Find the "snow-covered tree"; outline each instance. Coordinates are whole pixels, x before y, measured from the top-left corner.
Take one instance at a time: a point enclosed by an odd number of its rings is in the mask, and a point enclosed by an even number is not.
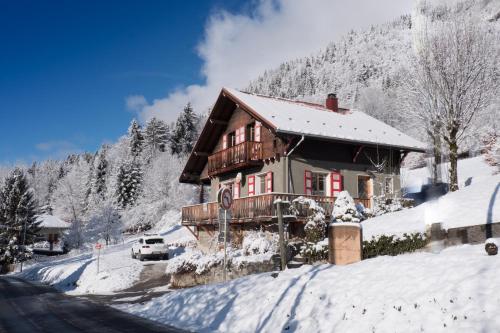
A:
[[[146,127],[144,133],[144,137],[145,141],[146,151],[148,155],[146,159],[149,161],[153,158],[156,157],[159,152],[164,152],[167,146],[168,142],[170,138],[170,130],[168,125],[164,122],[156,118],[152,118],[147,122]]]
[[[140,166],[137,162],[126,162],[120,166],[118,174],[116,196],[118,202],[123,209],[129,206],[133,206],[136,202],[139,196],[141,188],[142,178],[143,177]]]
[[[194,112],[189,102],[185,107],[183,111],[177,119],[172,135],[170,145],[171,150],[172,154],[180,155],[187,154],[191,152],[198,136],[198,116]]]
[[[36,203],[32,191],[29,187],[26,175],[21,169],[15,168],[6,179],[3,187],[0,192],[0,264],[9,264],[25,260],[32,253],[23,245],[33,243],[35,235],[39,230],[36,218]]]
[[[332,218],[333,222],[360,222],[362,218],[361,214],[357,210],[354,200],[350,194],[346,191],[339,192],[339,194],[334,203],[332,214]]]
[[[500,136],[496,133],[488,133],[483,140],[483,151],[485,160],[488,164],[496,169],[495,172],[500,174]]]
[[[104,239],[107,246],[113,242],[115,243],[120,239],[123,228],[120,213],[112,201],[106,200],[101,202],[100,202],[93,212],[91,212],[89,220],[86,226],[85,225],[84,236],[86,241],[94,243],[100,239]]]
[[[106,181],[108,169],[108,162],[106,156],[107,146],[103,146],[98,154],[97,160],[97,164],[94,170],[94,176],[93,191],[99,198],[103,199],[106,192]]]
[[[133,119],[129,127],[128,131],[129,141],[129,145],[131,156],[135,158],[136,157],[142,152],[144,139],[141,126],[138,123],[135,119]]]
[[[477,20],[465,15],[457,15],[448,21],[436,23],[428,30],[424,30],[421,36],[417,40],[415,56],[412,61],[411,75],[406,81],[411,98],[414,102],[414,114],[424,125],[427,132],[434,136],[434,150],[438,150],[442,139],[446,144],[449,153],[450,167],[449,171],[450,191],[458,190],[457,162],[460,142],[464,139],[470,126],[480,113],[486,110],[498,91],[498,48],[496,44],[499,34],[492,32]]]

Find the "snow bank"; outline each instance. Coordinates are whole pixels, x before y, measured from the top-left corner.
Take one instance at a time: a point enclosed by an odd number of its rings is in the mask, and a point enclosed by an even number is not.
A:
[[[369,239],[373,236],[384,234],[389,235],[400,235],[411,232],[424,232],[427,226],[433,223],[442,222],[445,229],[490,223],[500,222],[500,175],[492,175],[492,169],[484,163],[482,157],[459,161],[459,173],[460,179],[471,179],[468,186],[461,186],[459,191],[449,193],[433,201],[427,202],[416,207],[372,218],[362,222],[364,239]],[[418,172],[425,169],[412,170]]]
[[[283,272],[275,279],[268,273],[254,275],[224,283],[176,291],[142,304],[118,305],[119,309],[164,323],[199,332],[278,332],[286,330],[293,332],[391,332],[395,331],[404,332],[491,332],[500,330],[500,302],[498,273],[500,269],[500,256],[487,256],[482,245],[473,246],[465,245],[460,247],[446,249],[439,254],[418,253],[393,257],[381,257],[346,266],[323,265],[309,266]]]
[[[84,254],[58,260],[46,261],[42,263],[37,263],[29,267],[21,273],[19,275],[30,280],[39,281],[53,286],[57,289],[66,293],[75,295],[86,294],[105,294],[125,289],[133,285],[139,278],[143,265],[140,261],[131,259],[130,254],[130,244],[111,246],[101,251],[99,266],[99,274],[97,274],[97,253],[88,252]]]

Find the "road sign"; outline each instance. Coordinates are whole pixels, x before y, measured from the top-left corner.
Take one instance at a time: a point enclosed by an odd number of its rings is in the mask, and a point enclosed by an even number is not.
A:
[[[102,244],[100,243],[96,243],[95,245],[95,249],[99,250],[102,249]]]
[[[229,225],[232,217],[231,212],[230,210],[225,210],[222,208],[219,209],[218,220],[218,226],[219,230],[218,239],[219,243],[224,243],[225,238],[227,243],[230,241],[230,229]],[[225,237],[226,229],[227,231],[227,237]]]
[[[233,201],[231,190],[227,188],[223,188],[221,192],[220,193],[220,201],[219,203],[222,209],[228,210],[231,208]]]

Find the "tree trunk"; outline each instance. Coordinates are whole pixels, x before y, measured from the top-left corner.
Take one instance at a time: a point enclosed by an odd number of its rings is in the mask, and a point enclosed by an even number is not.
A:
[[[433,155],[432,168],[432,180],[433,184],[437,184],[437,183],[441,182],[441,170],[440,166],[442,157],[441,148],[441,137],[439,131],[436,127],[433,132],[429,131],[428,130],[428,134],[432,141],[432,151]]]
[[[450,191],[453,192],[459,190],[458,183],[458,174],[457,170],[458,152],[458,145],[456,135],[457,131],[454,129],[450,131],[450,135],[448,143],[449,145],[449,152],[450,166],[449,173]]]

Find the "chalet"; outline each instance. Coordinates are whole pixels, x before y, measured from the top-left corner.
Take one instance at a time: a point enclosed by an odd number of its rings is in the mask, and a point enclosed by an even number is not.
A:
[[[312,197],[330,214],[335,198],[341,190],[346,190],[360,203],[367,207],[373,206],[373,196],[384,195],[398,195],[400,188],[399,172],[401,161],[408,152],[424,152],[424,144],[388,125],[360,111],[340,108],[335,94],[329,94],[324,105],[289,100],[246,93],[223,87],[180,177],[180,183],[200,184],[200,204],[182,207],[182,224],[188,227],[200,240],[210,238],[217,229],[218,207],[216,203],[216,192],[222,185],[231,188],[235,200],[231,212],[231,229],[237,233],[246,229],[274,225],[275,207],[273,203],[278,197],[290,201],[300,196]],[[290,233],[300,233],[303,217],[299,216],[290,223]]]
[[[47,214],[41,214],[43,215],[38,215],[36,220],[39,224],[39,231],[35,240],[33,247],[34,252],[40,254],[48,254],[46,255],[60,254],[64,252],[62,237],[64,233],[71,228],[71,224],[64,221],[55,216]]]

